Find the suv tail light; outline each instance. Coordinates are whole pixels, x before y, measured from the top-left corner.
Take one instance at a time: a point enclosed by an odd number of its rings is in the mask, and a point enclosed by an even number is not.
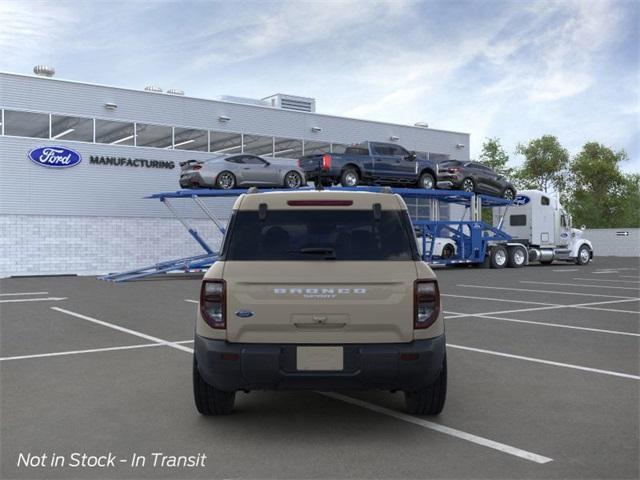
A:
[[[204,280],[201,287],[200,304],[200,311],[203,318],[208,325],[215,329],[226,329],[226,286],[224,280]]]
[[[414,329],[424,329],[430,327],[438,318],[440,311],[440,296],[437,280],[419,280],[415,282],[414,289]]]
[[[450,173],[456,173],[460,171],[460,168],[456,167],[452,167],[454,168],[449,168],[448,171]]]
[[[200,170],[202,167],[202,165],[195,165],[190,168],[193,170]]]
[[[325,170],[329,170],[331,167],[331,159],[332,161],[331,155],[327,154],[324,154],[322,158],[322,169]]]

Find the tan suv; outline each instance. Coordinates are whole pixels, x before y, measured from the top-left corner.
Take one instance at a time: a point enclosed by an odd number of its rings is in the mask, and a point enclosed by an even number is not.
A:
[[[405,202],[396,194],[326,190],[244,194],[237,199],[218,261],[208,270],[203,280],[196,327],[193,378],[196,407],[201,414],[215,415],[231,413],[237,390],[315,390],[374,389],[405,392],[407,412],[418,414],[438,414],[444,407],[447,378],[444,326],[437,280],[429,266],[420,260]]]

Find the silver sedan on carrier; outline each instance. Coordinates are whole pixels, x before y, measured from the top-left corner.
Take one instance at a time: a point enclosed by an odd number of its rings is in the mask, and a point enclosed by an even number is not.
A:
[[[265,159],[259,156],[247,154],[234,154],[232,155],[221,155],[211,159],[202,161],[192,160],[180,163],[181,170],[180,181],[180,188],[210,188],[231,189],[239,187],[259,186],[291,188],[296,189],[306,184],[305,174],[297,165],[296,161],[292,159]]]

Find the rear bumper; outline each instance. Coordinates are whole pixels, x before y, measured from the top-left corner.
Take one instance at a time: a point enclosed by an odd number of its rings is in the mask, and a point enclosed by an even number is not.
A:
[[[195,354],[201,376],[210,384],[223,391],[247,390],[323,390],[345,389],[418,390],[426,387],[434,381],[440,372],[445,354],[445,335],[430,339],[396,344],[342,344],[344,355],[344,370],[339,372],[313,371],[298,371],[296,367],[296,344],[242,344],[210,339],[195,335]],[[403,353],[411,356],[402,358]]]
[[[439,174],[437,181],[437,187],[441,189],[457,189],[461,187],[463,179],[464,177],[453,174]]]
[[[181,188],[185,188],[202,187],[207,185],[203,178],[199,173],[188,173],[181,175],[179,183]]]

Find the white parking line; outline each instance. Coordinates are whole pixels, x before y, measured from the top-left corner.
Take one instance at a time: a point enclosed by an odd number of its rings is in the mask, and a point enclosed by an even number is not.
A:
[[[316,392],[322,395],[330,398],[354,405],[410,423],[436,431],[460,439],[530,461],[540,464],[544,464],[553,461],[553,459],[501,443],[482,437],[426,420],[396,411],[338,393],[330,392]]]
[[[571,272],[578,271],[581,269],[555,269],[551,271],[554,272]]]
[[[199,301],[194,300],[190,299],[186,299],[183,301],[191,303],[199,304]]]
[[[50,293],[48,292],[22,292],[18,293],[0,293],[0,296],[16,296],[35,295],[47,295]]]
[[[482,297],[462,295],[452,294],[441,294],[441,296],[448,297],[471,299],[491,301],[502,302],[516,303],[537,305],[552,306],[561,306],[563,305],[551,303],[537,302],[532,301],[516,300],[496,298]]]
[[[621,278],[633,278],[637,279],[638,278],[637,274],[636,276],[620,275],[618,276]]]
[[[524,320],[519,319],[503,318],[485,314],[464,314],[457,312],[444,312],[446,313],[450,313],[455,316],[446,318],[458,318],[467,317],[482,318],[508,322],[529,324],[552,327],[578,330],[591,332],[613,334],[627,336],[640,337],[640,333],[636,333],[594,328],[574,326],[570,325]]]
[[[163,343],[149,343],[147,344],[143,344],[123,346],[79,350],[56,352],[40,354],[25,355],[8,357],[0,357],[0,361],[7,361],[28,359],[61,356],[81,354],[90,353],[125,350],[143,348],[165,346]],[[185,340],[181,341],[171,342],[172,343],[179,344],[192,343],[194,340]]]
[[[538,281],[522,281],[522,280],[518,283],[533,284],[549,285],[568,286],[574,286],[584,288],[598,288],[615,289],[632,290],[636,291],[640,290],[640,286],[638,287],[624,287],[620,286],[600,285],[579,284],[571,283],[544,282]]]
[[[0,300],[0,303],[18,303],[26,302],[49,301],[58,301],[65,300],[68,298],[66,297],[47,297],[45,298],[40,298],[18,299],[6,299]]]
[[[598,369],[571,364],[557,362],[536,358],[510,354],[507,353],[475,348],[452,344],[447,343],[447,347],[492,355],[509,358],[544,364],[561,367],[578,370],[596,373],[625,378],[640,380],[640,376],[618,372]]]
[[[614,295],[609,295],[590,293],[569,292],[552,290],[524,289],[520,288],[502,287],[487,286],[464,284],[457,284],[458,287],[471,288],[489,289],[510,291],[514,291],[534,293],[544,293],[566,295],[596,297],[627,299],[636,300],[638,297],[633,297]]]
[[[191,353],[194,351],[187,347],[149,335],[140,332],[107,322],[90,317],[77,313],[57,307],[49,307],[53,310],[91,322],[136,336],[180,350]]]
[[[571,279],[576,280],[603,282],[622,283],[631,283],[640,284],[640,281],[622,280],[605,279],[599,278],[595,279],[589,278],[574,277]]]
[[[597,307],[594,305],[600,305],[636,301],[640,300],[640,298],[630,298],[630,299],[603,301],[566,305],[555,305],[551,304],[550,306],[508,310],[492,311],[489,312],[473,313],[469,315],[493,315],[509,313],[514,313],[540,311],[558,309],[571,308],[595,310],[638,315],[640,312],[629,310],[622,310]],[[447,318],[456,318],[462,315],[460,314],[455,314],[452,316],[447,316]]]

